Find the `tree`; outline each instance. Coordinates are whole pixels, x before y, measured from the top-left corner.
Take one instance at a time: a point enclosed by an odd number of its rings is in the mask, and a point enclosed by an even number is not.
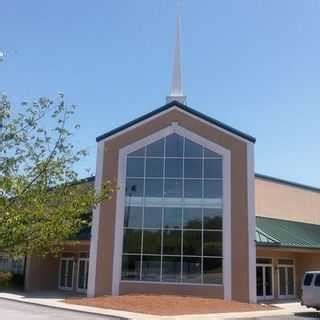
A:
[[[90,218],[88,214],[96,205],[105,199],[110,198],[113,190],[110,182],[106,181],[99,193],[95,192],[93,185],[89,180],[81,181],[74,167],[87,153],[83,150],[77,150],[71,141],[74,131],[80,129],[78,125],[72,126],[71,118],[75,111],[75,106],[67,107],[62,94],[54,101],[44,97],[33,103],[22,103],[18,111],[13,109],[8,99],[4,94],[0,99],[0,252],[5,252],[13,256],[24,255],[39,255],[56,254],[62,249],[65,242],[90,223]]]

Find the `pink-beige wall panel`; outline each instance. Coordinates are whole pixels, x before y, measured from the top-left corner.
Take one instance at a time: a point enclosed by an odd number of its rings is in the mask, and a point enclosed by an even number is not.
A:
[[[265,180],[260,178],[255,178],[256,210],[256,214],[259,216],[271,217],[272,218],[288,220],[303,222],[307,223],[320,224],[320,193],[300,188]]]
[[[232,245],[232,259],[234,267],[232,270],[232,297],[237,300],[248,301],[249,294],[248,253],[248,214],[247,191],[247,170],[246,143],[238,139],[227,133],[223,132],[180,111],[174,109],[160,116],[133,129],[123,133],[105,142],[105,156],[103,166],[103,180],[109,179],[117,186],[118,160],[118,156],[119,150],[125,146],[133,143],[168,126],[173,122],[177,122],[181,126],[197,134],[222,146],[231,151],[231,193]],[[116,194],[112,199],[104,202],[101,206],[97,255],[97,260],[95,285],[96,295],[112,294],[112,277],[114,238],[114,230],[116,206]],[[135,285],[128,287],[126,284],[126,288],[133,288]],[[212,289],[214,293],[216,289]]]

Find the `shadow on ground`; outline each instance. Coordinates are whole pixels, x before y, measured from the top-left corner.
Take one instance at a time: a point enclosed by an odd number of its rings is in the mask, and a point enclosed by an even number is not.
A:
[[[297,317],[307,318],[314,319],[320,319],[320,312],[315,312],[309,311],[311,312],[296,312],[294,315]]]

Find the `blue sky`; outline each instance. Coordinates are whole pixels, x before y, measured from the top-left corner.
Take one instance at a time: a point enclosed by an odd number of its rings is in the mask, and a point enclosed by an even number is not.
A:
[[[188,105],[219,120],[256,137],[256,172],[314,185],[320,186],[320,165],[319,130],[320,108],[320,2],[316,0],[302,1],[289,0],[247,1],[182,0],[182,41],[184,90],[188,98]],[[172,0],[151,0],[35,1],[3,0],[1,4],[0,37],[0,48],[6,55],[5,60],[0,66],[0,89],[8,94],[12,101],[33,100],[41,96],[55,97],[60,91],[65,93],[67,102],[78,105],[76,119],[82,126],[75,139],[76,144],[89,150],[90,156],[78,167],[82,175],[84,168],[95,169],[96,136],[164,104],[170,85],[176,9],[176,3]]]

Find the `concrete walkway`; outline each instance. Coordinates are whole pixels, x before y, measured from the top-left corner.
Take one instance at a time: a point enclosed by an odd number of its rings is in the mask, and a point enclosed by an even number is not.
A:
[[[232,319],[269,317],[291,315],[297,312],[304,312],[308,310],[307,308],[303,307],[298,303],[277,304],[276,306],[280,308],[279,310],[265,311],[245,312],[231,313],[209,314],[175,316],[156,316],[131,312],[91,307],[76,305],[65,304],[62,300],[66,297],[61,292],[57,293],[36,293],[24,295],[25,294],[10,293],[0,292],[0,299],[4,299],[24,303],[62,309],[66,310],[75,311],[102,316],[117,317],[117,318],[143,320],[147,319],[176,320],[205,320]]]

